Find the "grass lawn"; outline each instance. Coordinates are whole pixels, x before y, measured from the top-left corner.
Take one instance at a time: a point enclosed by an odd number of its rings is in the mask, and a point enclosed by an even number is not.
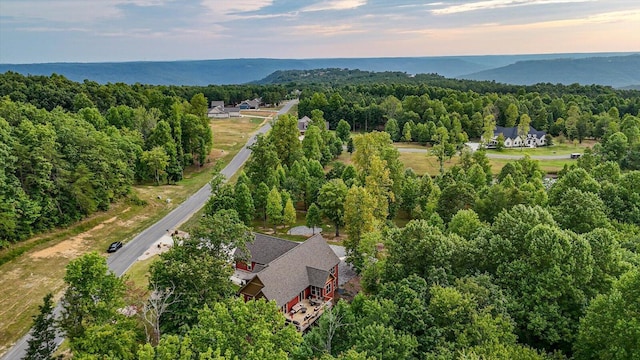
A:
[[[440,165],[438,160],[435,156],[424,153],[418,153],[402,152],[399,158],[401,162],[405,164],[405,168],[412,168],[415,173],[421,176],[427,173],[432,176],[439,174],[440,169]],[[458,163],[459,157],[456,156],[444,162],[444,169],[449,169]]]
[[[539,162],[540,168],[545,172],[549,174],[557,174],[564,166],[566,164],[570,165],[576,163],[577,160],[573,159],[558,159],[556,160],[533,160]],[[490,165],[491,163],[493,173],[496,174],[509,162],[512,162],[516,160],[504,159],[489,159]]]
[[[106,256],[105,250],[108,244],[116,240],[129,241],[144,229],[160,219],[210,180],[210,172],[216,161],[226,163],[242,148],[251,134],[257,130],[267,119],[245,117],[236,119],[214,120],[210,122],[214,137],[214,148],[210,155],[208,163],[201,167],[185,168],[184,180],[176,185],[136,185],[132,190],[140,199],[146,201],[146,206],[137,205],[125,200],[113,204],[108,211],[94,214],[90,217],[67,228],[55,229],[39,235],[0,251],[0,287],[4,290],[0,302],[0,353],[4,352],[8,347],[27,332],[32,324],[32,316],[36,314],[44,296],[49,292],[56,294],[56,301],[60,298],[64,285],[63,279],[66,265],[72,260],[87,252],[96,251]],[[131,273],[136,283],[144,284],[144,276],[151,261],[133,265]],[[169,204],[165,199],[172,199]]]
[[[583,153],[586,148],[590,148],[596,143],[593,141],[583,141],[583,143],[575,145],[571,144],[558,144],[535,148],[522,148],[504,149],[503,151],[489,150],[488,153],[511,155],[527,155],[534,156],[557,155],[568,155],[572,153]]]
[[[133,282],[137,288],[147,289],[149,282],[149,269],[152,263],[158,259],[158,255],[155,255],[147,259],[135,262],[129,269],[126,274],[127,279]]]

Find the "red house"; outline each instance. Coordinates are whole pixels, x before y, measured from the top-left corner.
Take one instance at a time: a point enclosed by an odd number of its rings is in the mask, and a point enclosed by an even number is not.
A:
[[[245,301],[262,298],[275,301],[278,306],[299,329],[303,330],[314,321],[322,312],[326,305],[331,305],[338,282],[338,271],[339,259],[320,234],[314,236],[301,243],[286,240],[260,234],[255,234],[255,241],[247,246],[250,253],[247,262],[236,261],[236,276],[246,279],[246,283],[238,292],[243,295]],[[237,252],[236,256],[244,255]]]

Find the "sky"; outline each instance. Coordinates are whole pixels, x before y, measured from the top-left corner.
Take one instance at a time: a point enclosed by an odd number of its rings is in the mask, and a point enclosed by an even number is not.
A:
[[[183,60],[247,58],[286,58],[385,57],[613,52],[636,52],[640,50],[640,0],[456,0],[452,1],[372,0],[42,0],[0,0],[0,63],[89,62]]]

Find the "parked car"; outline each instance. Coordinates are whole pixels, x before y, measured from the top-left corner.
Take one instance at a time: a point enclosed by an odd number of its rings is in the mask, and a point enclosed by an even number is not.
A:
[[[112,253],[115,252],[123,246],[123,244],[121,241],[117,241],[112,243],[111,243],[107,250],[108,253]]]

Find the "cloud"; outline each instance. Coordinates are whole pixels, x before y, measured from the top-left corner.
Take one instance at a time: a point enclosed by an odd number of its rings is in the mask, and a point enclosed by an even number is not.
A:
[[[307,12],[323,11],[336,10],[348,10],[357,8],[367,4],[367,0],[330,0],[328,1],[322,1],[304,8],[300,11]]]
[[[55,1],[45,2],[32,0],[14,1],[3,1],[2,6],[3,15],[11,16],[17,18],[28,21],[42,21],[40,20],[72,23],[77,22],[90,23],[100,19],[119,17],[123,12],[117,7],[118,1]]]
[[[634,10],[610,12],[601,13],[579,18],[556,20],[544,21],[521,24],[506,25],[494,24],[484,24],[483,27],[490,27],[501,30],[529,29],[562,28],[581,26],[592,24],[631,22],[640,23],[640,9],[634,9]]]
[[[230,1],[222,0],[202,0],[201,5],[207,9],[211,15],[225,16],[236,15],[241,13],[258,11],[273,4],[273,0],[236,0]]]
[[[594,1],[592,0],[487,0],[483,1],[477,1],[464,4],[447,6],[442,8],[431,10],[432,13],[436,15],[444,15],[481,10],[488,10],[501,8],[521,6],[542,5],[566,3],[580,3]],[[443,3],[431,3],[430,6],[439,6],[444,5]]]
[[[342,24],[344,25],[334,25],[330,26],[322,25],[305,25],[295,26],[292,35],[298,35],[306,37],[310,35],[329,37],[330,36],[344,35],[348,34],[361,33],[365,32],[364,30],[355,28],[351,25]]]

